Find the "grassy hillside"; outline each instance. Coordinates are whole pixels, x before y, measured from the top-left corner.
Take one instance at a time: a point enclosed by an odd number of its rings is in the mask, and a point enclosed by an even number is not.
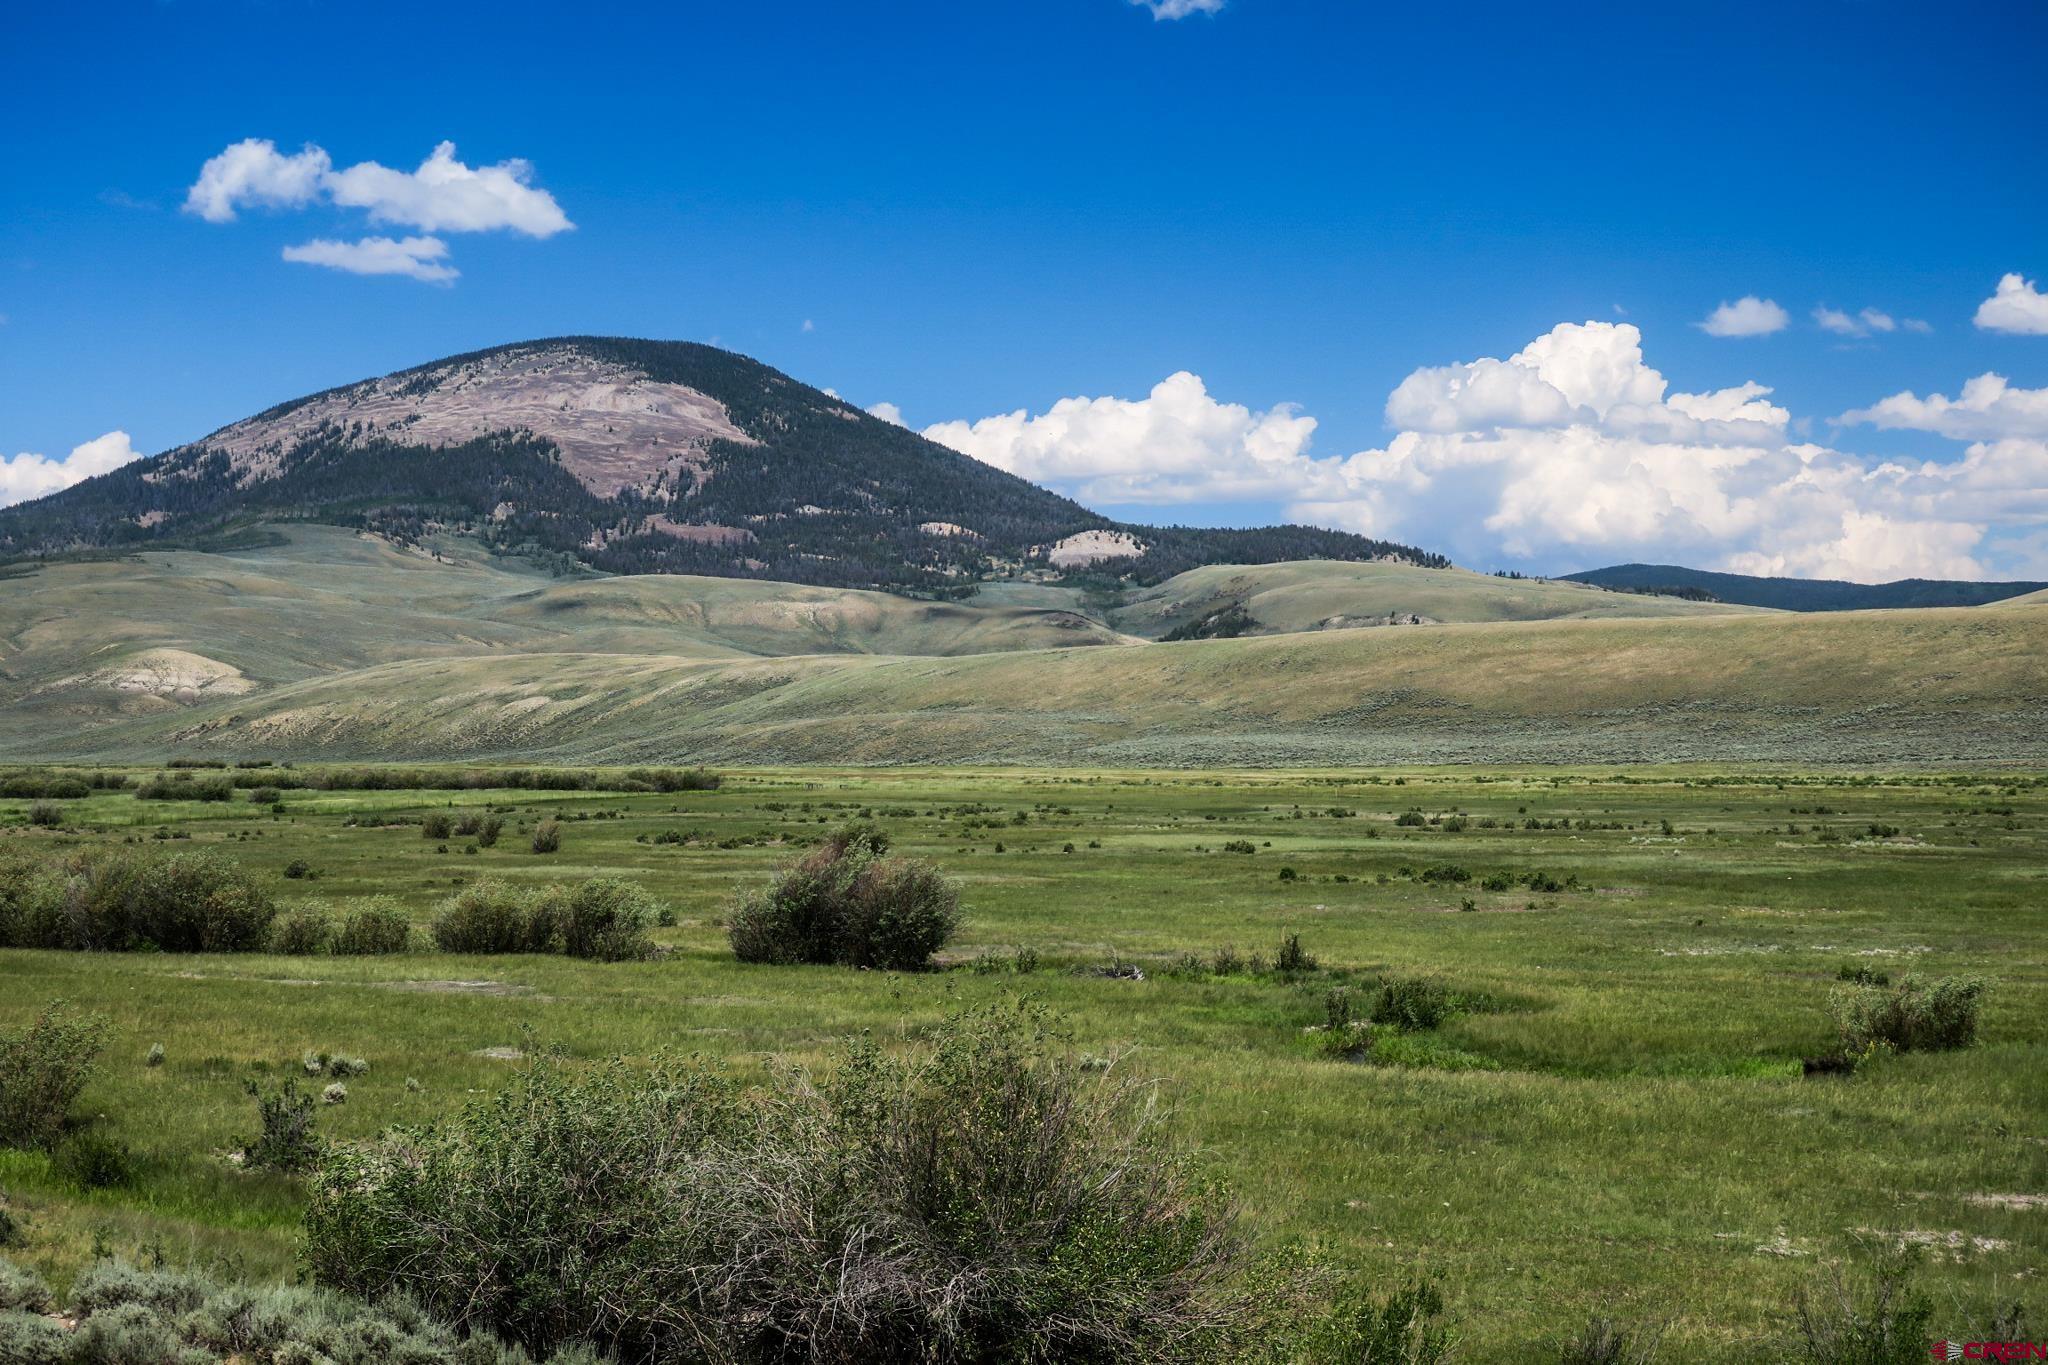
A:
[[[1244,633],[1270,633],[1407,623],[1414,616],[1431,623],[1547,620],[1560,618],[1683,617],[1749,612],[1754,608],[1616,592],[1574,582],[1529,579],[1513,580],[1456,569],[1435,569],[1403,564],[1298,561],[1256,566],[1219,565],[1195,569],[1137,593],[1108,618],[1123,630],[1155,639],[1236,606],[1257,625]]]
[[[1068,649],[940,658],[818,656],[752,660],[536,653],[392,662],[88,731],[54,734],[3,713],[0,753],[143,756],[190,752],[311,758],[519,757],[563,761],[698,759],[729,762],[1226,764],[1758,759],[1864,763],[2048,758],[2048,617],[2029,609],[1520,623],[1336,632],[1111,649]]]

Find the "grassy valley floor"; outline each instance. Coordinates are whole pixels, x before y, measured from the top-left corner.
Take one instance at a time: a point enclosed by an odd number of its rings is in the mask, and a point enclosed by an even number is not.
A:
[[[1793,1292],[1833,1260],[1864,1263],[1878,1237],[1923,1242],[1938,1330],[1959,1329],[2018,1297],[2041,1313],[2048,1242],[2048,783],[2030,774],[1859,776],[1738,768],[1229,771],[748,769],[714,792],[285,791],[282,815],[249,804],[147,801],[123,792],[63,803],[63,830],[29,827],[26,801],[0,800],[0,857],[172,834],[171,848],[219,848],[260,874],[281,902],[390,894],[424,926],[436,901],[485,874],[528,884],[612,873],[638,879],[677,910],[664,961],[613,965],[539,958],[90,955],[0,950],[0,1030],[17,1030],[53,998],[106,1015],[112,1040],[78,1111],[137,1153],[132,1184],[85,1192],[32,1153],[0,1152],[0,1181],[29,1238],[13,1255],[67,1280],[99,1243],[289,1276],[303,1191],[292,1179],[241,1172],[227,1158],[256,1124],[243,1080],[283,1081],[310,1049],[362,1055],[372,1066],[318,1122],[336,1140],[432,1119],[504,1084],[511,1050],[551,1044],[581,1058],[701,1051],[749,1072],[775,1056],[815,1061],[862,1031],[896,1044],[961,1005],[1031,994],[1062,1013],[1077,1048],[1156,1077],[1206,1168],[1227,1182],[1266,1245],[1307,1244],[1379,1281],[1436,1275],[1452,1297],[1471,1356],[1526,1360],[1591,1315],[1671,1319],[1670,1355],[1688,1361],[1753,1359],[1783,1334]],[[908,975],[736,965],[718,923],[725,905],[830,825],[864,814],[962,882],[968,920],[942,971]],[[1988,977],[1993,984],[1975,1048],[1888,1058],[1847,1076],[1803,1076],[1801,1061],[1832,1046],[1827,1000],[1843,967]],[[1330,1059],[1310,1034],[1334,985],[1362,995],[1380,975],[1430,975],[1483,1004],[1369,1062]],[[491,850],[421,838],[423,814],[505,807],[506,836]],[[1291,982],[1251,967],[1293,933],[1322,969]],[[565,821],[561,852],[535,856],[521,828],[546,813]]]

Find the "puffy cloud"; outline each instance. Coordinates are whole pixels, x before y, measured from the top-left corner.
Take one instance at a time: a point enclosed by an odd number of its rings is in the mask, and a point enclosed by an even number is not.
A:
[[[1992,297],[1982,302],[1976,312],[1974,322],[1979,329],[2026,335],[2048,335],[2048,295],[2041,294],[2033,281],[2024,279],[2017,273],[2008,273],[2001,278]]]
[[[1285,405],[1261,412],[1216,400],[1194,374],[1174,374],[1141,399],[1069,398],[1035,417],[1023,412],[926,428],[926,436],[1085,500],[1130,504],[1261,499],[1280,503],[1292,518],[1425,545],[1480,568],[1508,564],[1547,570],[1640,558],[1730,569],[1864,579],[2048,575],[2048,443],[2012,417],[2018,391],[1992,391],[1975,380],[1941,430],[1963,438],[1987,436],[1958,459],[1910,463],[1870,460],[1791,437],[1792,417],[1759,382],[1702,392],[1671,391],[1664,375],[1646,362],[1633,324],[1562,324],[1509,357],[1418,369],[1396,388],[1385,409],[1396,432],[1383,448],[1324,458],[1309,451],[1315,420]]]
[[[1131,0],[1131,3],[1146,7],[1156,20],[1177,20],[1198,13],[1218,14],[1224,7],[1225,0]]]
[[[894,425],[908,427],[899,406],[891,402],[883,401],[873,405],[866,410],[870,415]]]
[[[1868,423],[1882,428],[1930,431],[1956,439],[2000,438],[2014,436],[2048,436],[2048,389],[2013,388],[2003,376],[1988,372],[1966,381],[1957,400],[1935,392],[1924,399],[1909,390],[1894,394],[1867,408],[1846,412],[1840,420],[1845,423]]]
[[[1732,303],[1723,302],[1705,319],[1695,325],[1713,337],[1736,338],[1766,335],[1782,331],[1789,325],[1790,317],[1786,310],[1773,301],[1752,296],[1746,296]]]
[[[10,459],[0,457],[0,507],[48,496],[85,479],[109,472],[139,457],[126,431],[116,430],[74,447],[65,460],[52,460],[35,453],[20,453]]]
[[[251,205],[279,208],[301,207],[313,202],[320,194],[332,166],[327,152],[310,144],[291,157],[280,154],[272,140],[251,138],[232,145],[203,164],[199,177],[189,189],[183,208],[211,223],[234,222],[238,208]]]
[[[924,428],[924,436],[1025,478],[1072,488],[1078,497],[1104,503],[1165,503],[1281,495],[1297,486],[1303,472],[1303,456],[1317,422],[1284,405],[1262,412],[1212,399],[1200,378],[1183,370],[1158,383],[1144,399],[1066,397],[1035,418],[1022,409],[974,422],[951,421]]]
[[[531,187],[532,165],[521,158],[473,169],[456,159],[454,143],[444,141],[411,173],[396,170],[368,161],[325,176],[323,184],[337,205],[366,209],[372,221],[402,224],[431,232],[508,230],[544,239],[574,227],[550,193]]]
[[[364,211],[371,222],[400,224],[431,233],[505,230],[543,239],[574,228],[551,194],[532,185],[532,164],[518,158],[476,168],[457,160],[454,143],[444,141],[413,171],[400,171],[369,160],[336,171],[326,150],[310,144],[294,155],[282,155],[269,139],[249,139],[233,145],[206,162],[186,198],[184,209],[212,223],[232,223],[242,207],[302,208],[320,201]],[[418,236],[396,240],[379,236],[348,244],[324,238],[285,250],[285,259],[328,265],[361,274],[395,274],[442,284],[459,273],[441,262],[448,252],[438,237]]]
[[[447,283],[459,277],[459,271],[445,263],[449,248],[441,239],[429,236],[415,236],[397,240],[376,235],[353,242],[319,239],[282,249],[283,260],[319,265],[359,275],[397,275],[428,282]]]

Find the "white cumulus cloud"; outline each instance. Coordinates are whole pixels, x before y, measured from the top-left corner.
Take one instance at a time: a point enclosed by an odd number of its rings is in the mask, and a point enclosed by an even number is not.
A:
[[[1931,331],[1931,326],[1923,320],[1910,318],[1900,319],[1875,308],[1867,307],[1853,315],[1826,305],[1817,305],[1810,316],[1821,329],[1842,336],[1859,338],[1902,330],[1921,333]]]
[[[1146,7],[1156,20],[1177,20],[1199,13],[1215,14],[1224,8],[1225,0],[1131,0],[1131,3]]]
[[[426,282],[447,283],[459,277],[459,271],[445,263],[449,250],[445,242],[433,236],[415,236],[397,240],[377,235],[352,242],[321,239],[283,248],[282,258],[287,261],[319,265],[359,275],[398,275]]]
[[[76,446],[64,460],[52,460],[35,453],[20,453],[11,458],[0,458],[0,507],[45,497],[88,478],[107,473],[139,457],[126,431],[116,430]]]
[[[1696,325],[1712,337],[1737,338],[1767,335],[1782,331],[1789,325],[1790,317],[1786,310],[1774,301],[1753,296],[1746,296],[1732,303],[1724,301],[1703,320]]]
[[[1626,560],[1685,563],[1737,571],[1853,578],[2048,576],[2048,441],[2031,436],[2034,393],[1972,383],[1959,401],[1901,395],[1877,405],[1896,419],[1914,414],[1899,399],[1926,406],[1928,429],[1976,442],[1957,459],[1906,462],[1869,459],[1796,438],[1791,414],[1757,381],[1701,392],[1676,391],[1645,359],[1636,326],[1598,321],[1560,325],[1510,356],[1418,369],[1396,387],[1385,408],[1395,432],[1382,448],[1322,457],[1310,451],[1316,420],[1284,404],[1261,412],[1214,398],[1195,374],[1173,374],[1141,399],[1067,398],[1035,416],[1025,411],[925,428],[928,437],[1084,500],[1125,505],[1272,500],[1294,519],[1419,544],[1476,567],[1519,566],[1551,571]]]
[[[1840,420],[1846,423],[1868,423],[1881,428],[1923,430],[1958,439],[1998,439],[2008,437],[2048,437],[2048,389],[2014,388],[2005,377],[1989,372],[1967,380],[1956,400],[1935,392],[1923,399],[1909,390],[1892,395],[1868,407],[1845,413]]]
[[[907,427],[907,423],[899,406],[891,402],[880,401],[866,409],[869,415],[894,425]]]
[[[2024,279],[2017,273],[2008,273],[1999,280],[1994,295],[1980,304],[1973,321],[1979,329],[2026,335],[2048,335],[2048,296],[2040,292],[2033,281]]]
[[[532,185],[533,167],[521,158],[475,168],[458,160],[454,143],[444,141],[414,170],[404,172],[370,160],[336,170],[327,151],[310,143],[298,153],[282,155],[271,140],[249,138],[208,159],[186,197],[184,209],[213,224],[234,222],[241,207],[304,208],[319,203],[363,211],[372,223],[403,225],[426,233],[508,231],[543,240],[574,227],[552,195]],[[375,235],[350,244],[325,238],[287,249],[284,259],[328,265],[361,274],[393,274],[443,284],[459,273],[444,263],[447,245],[434,235],[393,239]]]

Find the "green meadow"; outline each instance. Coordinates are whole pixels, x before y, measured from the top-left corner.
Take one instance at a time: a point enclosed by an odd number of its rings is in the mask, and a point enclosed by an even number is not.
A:
[[[861,1033],[898,1046],[959,1007],[1027,995],[1058,1012],[1076,1050],[1155,1079],[1176,1127],[1269,1248],[1304,1247],[1387,1286],[1426,1274],[1445,1286],[1472,1358],[1526,1359],[1594,1315],[1667,1322],[1675,1359],[1747,1361],[1783,1337],[1794,1290],[1894,1239],[1918,1245],[1939,1328],[1977,1323],[2016,1298],[2042,1310],[2048,1228],[2048,780],[2009,772],[1856,776],[1745,768],[1167,772],[1049,769],[740,769],[717,791],[638,793],[507,790],[284,791],[281,806],[137,799],[132,789],[63,802],[59,828],[31,826],[28,801],[0,799],[0,858],[133,840],[222,851],[258,875],[281,903],[390,895],[424,928],[438,902],[485,875],[530,885],[610,874],[636,879],[675,911],[658,961],[446,956],[421,934],[409,954],[380,958],[0,952],[0,1032],[19,1030],[53,999],[105,1016],[110,1042],[76,1112],[135,1154],[128,1183],[88,1191],[39,1154],[0,1150],[0,1182],[28,1240],[10,1254],[65,1283],[100,1248],[228,1267],[261,1279],[293,1275],[302,1186],[231,1161],[257,1122],[243,1083],[300,1077],[309,1050],[365,1057],[371,1068],[317,1115],[321,1136],[340,1142],[431,1120],[503,1085],[521,1052],[547,1045],[580,1059],[700,1052],[752,1074],[777,1058],[824,1064]],[[967,921],[935,972],[903,974],[736,964],[719,923],[728,904],[832,826],[864,817],[960,882]],[[1974,1048],[1877,1058],[1848,1075],[1805,1073],[1835,1042],[1827,1003],[1843,971],[1983,975],[1992,983]],[[1365,1058],[1330,1055],[1316,1032],[1336,988],[1363,1000],[1383,977],[1432,976],[1468,1002],[1465,1011]],[[490,807],[506,822],[494,848],[422,837],[421,817]],[[544,815],[563,821],[559,853],[531,853],[527,832]],[[1317,963],[1287,976],[1270,967],[1290,935]]]

